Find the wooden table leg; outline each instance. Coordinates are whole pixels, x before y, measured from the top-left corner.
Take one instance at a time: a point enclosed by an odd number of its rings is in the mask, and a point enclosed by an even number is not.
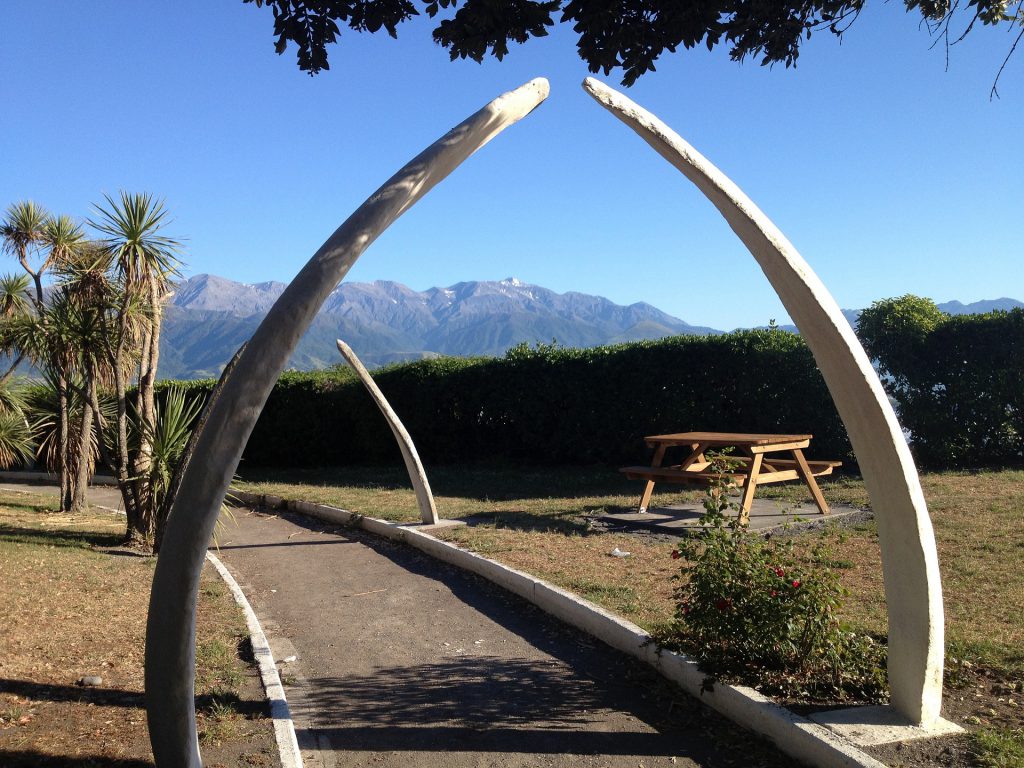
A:
[[[646,512],[655,484],[654,480],[647,480],[638,506],[637,513],[642,514]],[[651,467],[660,467],[666,450],[667,445],[659,444],[656,449],[652,461]]]
[[[801,450],[795,448],[792,453],[796,462],[797,471],[811,492],[813,498],[821,514],[825,515],[829,514],[829,508],[811,471]]]
[[[753,499],[763,459],[763,454],[759,453],[753,455],[748,477],[743,490],[740,514],[740,521],[743,526],[749,524],[749,514]]]
[[[679,469],[685,470],[697,463],[706,464],[707,461],[704,455],[704,451],[699,444],[691,446],[691,455],[679,465]]]

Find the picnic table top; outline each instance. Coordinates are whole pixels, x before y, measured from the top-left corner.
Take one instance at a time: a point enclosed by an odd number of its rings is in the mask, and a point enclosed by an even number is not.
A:
[[[705,445],[756,445],[761,446],[777,444],[808,441],[814,436],[810,434],[775,434],[712,432],[696,431],[648,436],[644,439],[649,443],[671,443],[688,444],[697,443]]]

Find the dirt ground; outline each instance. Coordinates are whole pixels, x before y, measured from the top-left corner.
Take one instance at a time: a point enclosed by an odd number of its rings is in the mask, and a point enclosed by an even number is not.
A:
[[[124,529],[123,520],[103,512],[91,517],[42,513],[18,501],[39,501],[36,497],[0,492],[0,767],[57,766],[129,768],[153,765],[144,708],[143,667],[145,624],[154,560],[115,547]],[[201,587],[198,642],[201,668],[197,684],[201,746],[207,768],[280,765],[261,684],[253,667],[239,657],[245,625],[222,581],[212,569],[206,569]],[[100,684],[86,687],[78,682],[85,676],[100,676]]]
[[[942,713],[943,717],[972,731],[982,728],[998,728],[1024,732],[1024,686],[1021,681],[1008,679],[994,671],[983,667],[957,667],[947,672]],[[970,736],[959,735],[870,748],[865,751],[893,768],[930,768],[935,765],[944,768],[966,768],[980,764],[974,759]],[[1000,768],[1024,768],[1024,764],[1003,763]]]

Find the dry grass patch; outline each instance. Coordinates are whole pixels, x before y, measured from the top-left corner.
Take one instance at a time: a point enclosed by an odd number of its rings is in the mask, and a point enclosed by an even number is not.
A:
[[[143,699],[143,664],[146,611],[155,560],[115,548],[124,534],[124,520],[99,510],[71,517],[53,512],[53,502],[44,495],[0,493],[0,627],[0,764],[7,766],[65,765],[130,766],[152,765]],[[243,618],[215,573],[204,574],[199,603],[198,678],[200,725],[207,765],[277,765],[270,721],[263,718],[264,704],[258,682],[236,652],[246,632]],[[79,686],[79,679],[98,675],[103,681],[96,687]],[[209,647],[220,647],[220,653],[205,652]]]
[[[1002,471],[974,473],[948,473],[924,476],[923,482],[935,527],[946,601],[948,636],[954,647],[987,663],[1006,664],[1024,675],[1024,611],[1021,606],[1024,593],[1024,471]]]

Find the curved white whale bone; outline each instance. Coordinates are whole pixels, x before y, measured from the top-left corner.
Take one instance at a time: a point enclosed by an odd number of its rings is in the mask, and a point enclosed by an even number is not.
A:
[[[425,471],[411,437],[370,374],[351,347],[341,340],[336,340],[337,347],[348,364],[353,368],[383,414],[400,448],[406,468],[415,491],[422,523],[435,526],[438,522],[437,510]]]
[[[325,300],[362,252],[399,216],[468,157],[504,129],[528,114],[548,96],[548,82],[540,77],[496,99],[449,132],[406,165],[360,206],[311,258],[279,298],[252,337],[210,409],[206,421],[172,507],[155,572],[148,615],[145,664],[147,716],[155,762],[161,768],[201,768],[196,731],[194,701],[195,609],[201,568],[221,504],[244,447],[273,386],[298,341]]]
[[[933,531],[915,466],[898,421],[864,350],[829,292],[789,241],[732,181],[655,116],[593,78],[586,78],[582,87],[688,178],[714,204],[757,261],[813,353],[849,435],[867,487],[878,524],[889,621],[888,666],[892,709],[913,723],[927,727],[938,721],[941,702],[943,661],[943,610],[939,571]]]

